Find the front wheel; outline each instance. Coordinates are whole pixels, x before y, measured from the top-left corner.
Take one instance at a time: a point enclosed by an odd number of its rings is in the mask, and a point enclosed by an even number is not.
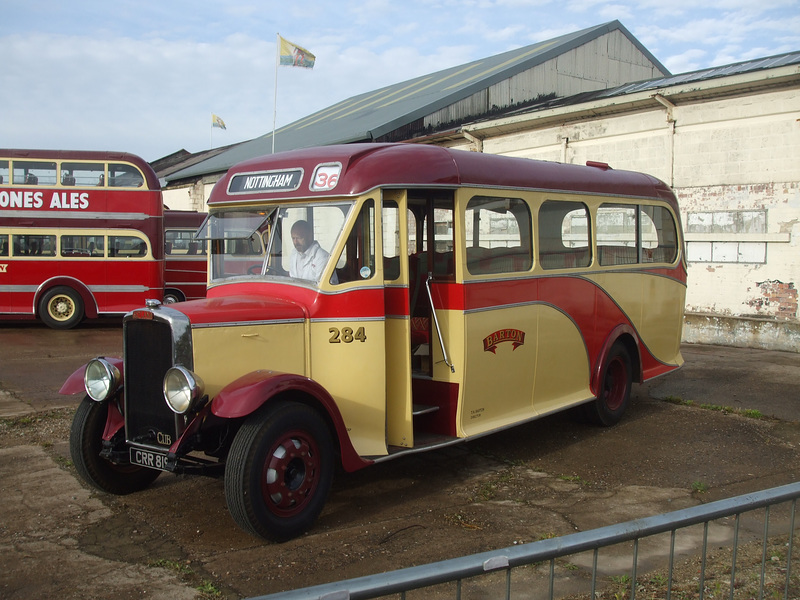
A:
[[[72,288],[65,286],[58,286],[49,290],[43,295],[39,305],[39,314],[42,321],[51,328],[58,329],[69,329],[78,325],[84,317],[84,305],[80,294]]]
[[[124,495],[145,489],[159,476],[160,471],[134,465],[117,465],[99,456],[102,449],[102,438],[108,416],[108,402],[98,403],[86,396],[76,410],[71,427],[69,444],[72,461],[80,477],[89,484],[102,491],[118,495]]]
[[[623,343],[617,342],[611,348],[604,364],[597,398],[592,402],[585,405],[587,418],[596,424],[604,426],[612,426],[619,422],[628,405],[632,386],[632,366],[631,359]]]
[[[334,464],[333,442],[329,429],[320,414],[308,406],[295,403],[280,403],[251,415],[235,436],[228,455],[225,477],[225,496],[232,517],[241,528],[257,536],[280,542],[299,536],[312,526],[322,510],[332,483]]]

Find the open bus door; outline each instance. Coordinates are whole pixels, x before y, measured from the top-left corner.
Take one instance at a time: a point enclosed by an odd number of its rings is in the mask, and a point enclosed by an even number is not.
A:
[[[407,448],[434,445],[456,437],[456,418],[459,388],[451,357],[447,351],[455,323],[447,317],[449,305],[448,286],[454,282],[453,195],[451,191],[414,190],[407,192],[384,193],[384,243],[397,239],[398,268],[386,267],[394,264],[394,256],[388,257],[384,247],[387,318],[387,437],[389,445]],[[388,223],[395,223],[393,230]]]

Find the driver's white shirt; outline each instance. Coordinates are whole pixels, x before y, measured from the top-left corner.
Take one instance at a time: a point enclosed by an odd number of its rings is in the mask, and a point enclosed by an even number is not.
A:
[[[300,252],[295,249],[290,260],[290,276],[293,277],[311,280],[318,282],[329,259],[329,253],[322,249],[316,239],[305,252]]]

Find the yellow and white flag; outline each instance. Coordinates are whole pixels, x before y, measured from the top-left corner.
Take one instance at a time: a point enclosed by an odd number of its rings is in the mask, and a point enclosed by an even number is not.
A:
[[[310,69],[314,67],[315,61],[315,55],[305,49],[290,42],[279,35],[280,46],[279,51],[280,61],[280,65],[301,67]]]
[[[220,128],[224,130],[226,130],[226,126],[223,120],[218,116],[212,113],[212,128],[215,127]]]

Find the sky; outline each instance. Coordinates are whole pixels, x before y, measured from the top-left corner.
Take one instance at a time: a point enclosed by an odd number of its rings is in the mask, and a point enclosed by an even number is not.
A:
[[[673,74],[800,50],[800,0],[477,0],[308,0],[304,2],[171,0],[0,0],[0,147],[126,151],[153,161],[183,149],[197,152],[258,137],[350,97],[382,87],[618,19]],[[315,68],[276,67],[277,34],[315,54]],[[223,119],[227,129],[212,128],[212,113]]]

